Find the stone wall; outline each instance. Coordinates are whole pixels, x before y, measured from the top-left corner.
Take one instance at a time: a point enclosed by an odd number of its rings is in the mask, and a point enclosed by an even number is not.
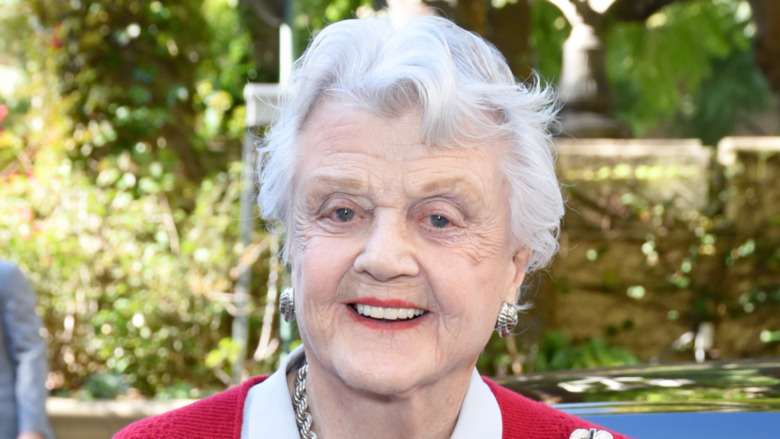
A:
[[[140,419],[169,411],[194,402],[194,400],[178,400],[164,401],[142,400],[105,400],[83,401],[77,399],[50,397],[47,402],[47,411],[57,439],[106,439],[111,437],[118,431],[130,423]]]
[[[628,347],[643,360],[692,359],[696,350],[709,357],[732,357],[780,355],[780,178],[780,137],[723,139],[716,151],[693,140],[561,140],[558,165],[568,205],[561,238],[561,250],[549,272],[537,275],[538,290],[528,289],[536,305],[527,318],[528,329],[523,336],[527,343],[534,343],[543,329],[560,328],[576,340],[600,336],[615,344]]]

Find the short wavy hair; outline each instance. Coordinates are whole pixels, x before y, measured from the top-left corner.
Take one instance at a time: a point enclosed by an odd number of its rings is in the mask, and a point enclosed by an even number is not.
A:
[[[480,37],[457,26],[445,18],[426,16],[413,19],[400,29],[394,29],[389,21],[381,18],[345,20],[329,25],[318,34],[295,65],[288,81],[284,84],[280,99],[280,117],[267,131],[259,145],[259,205],[261,214],[266,220],[280,224],[287,230],[292,230],[294,200],[290,200],[297,161],[299,136],[307,120],[320,102],[334,100],[388,117],[399,116],[413,109],[422,114],[420,137],[424,144],[440,147],[456,147],[465,140],[505,139],[512,146],[502,165],[512,191],[510,202],[511,220],[510,229],[514,236],[530,249],[530,258],[526,268],[529,273],[547,266],[558,249],[558,235],[564,210],[560,187],[554,169],[553,141],[550,130],[556,122],[557,105],[552,91],[535,80],[530,83],[517,82],[499,50]],[[288,239],[285,245],[285,255],[290,244]]]

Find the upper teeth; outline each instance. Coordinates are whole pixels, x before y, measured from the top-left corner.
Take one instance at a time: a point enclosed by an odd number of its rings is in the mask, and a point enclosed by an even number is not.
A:
[[[361,315],[377,319],[395,320],[400,319],[410,319],[414,317],[422,315],[424,311],[420,309],[408,308],[390,308],[378,307],[360,304],[356,304],[356,311]]]

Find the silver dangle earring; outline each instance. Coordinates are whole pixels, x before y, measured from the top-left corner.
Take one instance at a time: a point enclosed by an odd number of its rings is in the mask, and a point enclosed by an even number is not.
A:
[[[292,287],[288,287],[283,290],[280,296],[279,301],[279,305],[281,314],[286,322],[291,322],[295,317],[294,290]]]
[[[512,305],[505,301],[501,305],[495,328],[501,338],[507,337],[516,326],[518,322],[518,314],[516,308]]]

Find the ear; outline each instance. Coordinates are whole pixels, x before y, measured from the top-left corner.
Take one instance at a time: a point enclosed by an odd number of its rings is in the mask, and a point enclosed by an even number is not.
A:
[[[530,249],[525,246],[520,246],[514,253],[512,259],[512,275],[510,292],[508,293],[506,301],[515,305],[517,298],[517,292],[522,284],[525,277],[527,265],[530,258]]]

